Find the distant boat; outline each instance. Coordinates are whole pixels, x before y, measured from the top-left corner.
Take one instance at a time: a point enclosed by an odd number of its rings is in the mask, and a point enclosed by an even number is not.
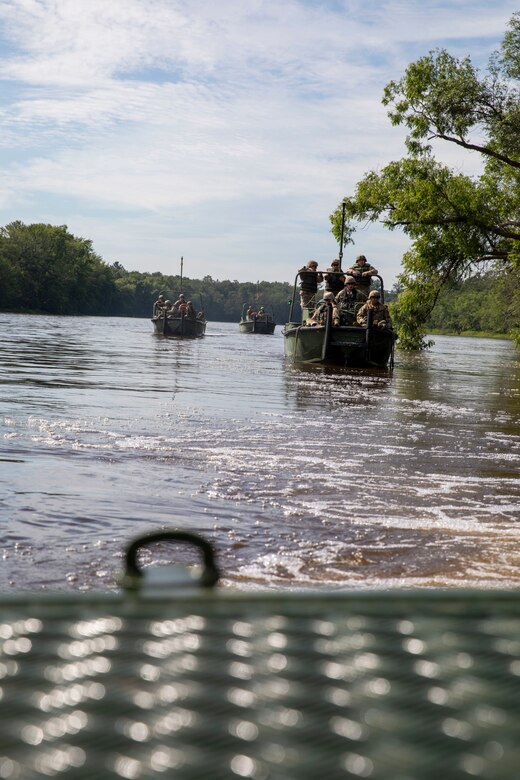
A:
[[[264,311],[262,306],[258,312],[251,311],[251,307],[246,303],[243,305],[241,317],[239,324],[239,329],[241,333],[267,334],[273,334],[275,330],[276,324],[271,313]]]
[[[183,257],[180,259],[180,291],[178,303],[170,307],[170,301],[164,301],[163,293],[159,296],[159,301],[155,303],[151,320],[153,324],[155,335],[170,336],[185,339],[201,338],[205,335],[206,323],[201,297],[201,310],[197,313],[191,305],[191,301],[186,302],[183,293]]]
[[[190,339],[204,337],[206,328],[206,321],[203,314],[199,313],[196,318],[186,317],[182,311],[181,314],[173,316],[168,314],[166,308],[163,311],[156,315],[151,320],[154,326],[154,330],[155,334],[165,336],[173,336],[179,338]]]
[[[350,309],[345,310],[340,325],[334,325],[332,321],[332,308],[327,306],[325,324],[307,326],[306,322],[311,315],[313,309],[303,308],[301,321],[293,321],[293,305],[298,277],[297,273],[288,322],[283,329],[285,355],[292,358],[295,362],[318,363],[360,368],[373,367],[384,368],[393,363],[394,346],[397,337],[392,329],[372,327],[372,312],[368,312],[366,327],[356,324],[356,314],[364,301],[356,302]],[[382,277],[378,276],[380,283],[381,300],[384,304],[384,290]]]

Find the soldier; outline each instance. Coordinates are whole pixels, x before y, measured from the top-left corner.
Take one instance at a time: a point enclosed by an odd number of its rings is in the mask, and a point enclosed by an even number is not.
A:
[[[355,304],[367,299],[357,291],[355,285],[355,279],[351,276],[347,276],[345,280],[345,287],[337,294],[334,309],[334,325],[346,324],[348,325],[353,324],[355,317],[354,313],[355,309]]]
[[[300,302],[302,310],[307,307],[315,301],[315,297],[318,289],[318,284],[323,281],[323,275],[317,272],[318,264],[315,260],[309,260],[304,267],[299,270],[299,274],[301,282],[300,287]]]
[[[388,307],[384,304],[380,302],[381,295],[378,290],[372,290],[369,294],[368,301],[362,306],[357,315],[357,324],[366,327],[369,310],[373,311],[372,326],[380,328],[385,328],[392,329],[392,322]]]
[[[161,293],[158,297],[158,299],[154,302],[153,307],[153,316],[156,317],[160,315],[166,307],[166,302],[164,294]]]
[[[188,301],[186,305],[185,315],[186,317],[195,319],[196,317],[196,313],[192,303],[192,301]]]
[[[345,279],[345,284],[343,288],[336,297],[337,304],[352,304],[357,301],[366,300],[366,298],[359,293],[356,288],[356,282],[353,276],[347,276]]]
[[[247,310],[246,315],[247,319],[252,320],[256,318],[257,314],[256,310],[250,305]]]
[[[331,265],[327,270],[327,272],[324,276],[326,292],[332,292],[334,297],[343,289],[345,282],[345,276],[340,266],[340,260],[336,258],[332,261]]]
[[[179,316],[180,312],[180,308],[182,304],[183,308],[187,307],[186,306],[186,302],[185,297],[183,293],[181,293],[176,301],[174,302],[172,310],[172,314],[175,316]]]
[[[311,318],[308,319],[306,324],[312,326],[323,325],[326,321],[327,308],[330,307],[333,311],[334,301],[334,295],[331,291],[324,294],[323,300],[315,310]]]
[[[259,310],[257,315],[257,319],[264,320],[266,317],[265,311],[263,306],[261,306]]]
[[[347,273],[355,278],[356,284],[356,288],[366,299],[370,288],[371,280],[372,275],[378,275],[378,270],[371,266],[364,255],[359,255],[356,259],[355,264],[347,269]]]

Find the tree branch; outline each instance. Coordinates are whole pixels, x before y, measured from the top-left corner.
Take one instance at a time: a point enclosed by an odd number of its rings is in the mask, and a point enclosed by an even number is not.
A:
[[[432,138],[437,138],[451,142],[470,150],[474,150],[498,160],[515,168],[520,169],[520,161],[517,161],[507,156],[494,151],[488,147],[469,143],[461,139],[443,134],[435,134]]]
[[[476,221],[472,221],[464,216],[456,216],[452,217],[446,217],[435,219],[421,219],[393,221],[389,220],[384,222],[390,227],[417,225],[429,225],[433,226],[438,225],[458,224],[473,225],[483,231],[489,231],[496,235],[513,240],[520,240],[520,232],[512,231],[498,225],[492,226]]]

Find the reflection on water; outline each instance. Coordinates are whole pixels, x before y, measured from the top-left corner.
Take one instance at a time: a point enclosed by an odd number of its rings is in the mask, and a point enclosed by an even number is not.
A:
[[[4,533],[4,588],[113,588],[124,543],[138,533],[171,525],[197,530],[216,542],[226,583],[241,587],[333,585],[338,587],[518,585],[518,489],[520,392],[518,356],[510,342],[438,337],[433,351],[412,356],[398,352],[394,372],[295,365],[283,357],[283,337],[240,334],[236,324],[209,323],[206,338],[187,342],[155,337],[148,320],[0,315],[1,480]]]

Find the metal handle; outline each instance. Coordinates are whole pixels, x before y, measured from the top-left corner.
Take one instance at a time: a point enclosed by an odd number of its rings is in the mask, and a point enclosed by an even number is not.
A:
[[[215,556],[213,548],[209,542],[196,534],[176,529],[157,532],[137,538],[127,547],[125,555],[125,577],[138,578],[143,577],[143,571],[138,567],[137,557],[138,551],[153,544],[166,541],[171,542],[187,542],[199,548],[203,556],[204,568],[200,577],[199,584],[203,587],[213,587],[218,581],[220,576],[215,561]]]

